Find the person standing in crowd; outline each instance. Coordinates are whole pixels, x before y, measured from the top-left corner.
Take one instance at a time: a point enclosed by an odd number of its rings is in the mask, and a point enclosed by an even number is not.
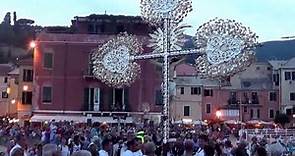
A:
[[[195,156],[205,156],[205,152],[204,149],[207,144],[208,140],[208,137],[205,135],[200,135],[198,139],[198,148],[196,152]]]
[[[111,140],[107,139],[104,139],[102,142],[102,148],[99,152],[99,156],[110,156],[111,154],[110,155],[112,147],[112,143]]]
[[[144,151],[143,149],[144,153],[144,156],[155,156],[155,152],[156,148],[154,143],[152,142],[148,142],[143,145],[144,147]]]
[[[16,143],[12,149],[10,150],[9,155],[12,156],[17,154],[15,153],[24,153],[25,156],[26,154],[26,152],[25,151],[27,147],[27,141],[25,135],[24,135],[21,133],[17,133],[15,136],[15,141]]]
[[[98,156],[98,148],[96,144],[94,143],[90,143],[88,149],[90,152],[92,156]]]
[[[257,148],[255,152],[254,156],[268,156],[266,149],[262,146],[261,146],[257,147]]]
[[[255,137],[252,137],[251,141],[252,139],[252,143],[250,145],[250,155],[253,156],[254,156],[255,153],[257,148],[258,148],[259,144],[258,146],[258,141],[257,137],[253,136]]]
[[[61,152],[61,156],[70,156],[70,149],[69,148],[66,144],[66,139],[63,137],[62,136],[61,143],[59,146],[59,148]]]
[[[134,151],[135,153],[138,149],[138,144],[136,139],[133,139],[127,142],[127,149],[123,154],[123,156],[134,156],[133,153]]]
[[[142,138],[140,138],[136,137],[136,140],[137,144],[135,152],[133,152],[133,155],[136,156],[143,156],[142,147],[143,147],[143,143],[144,139]]]
[[[73,141],[72,149],[72,153],[76,152],[80,150],[81,150],[80,137],[79,135],[75,135]]]
[[[247,148],[247,143],[244,141],[240,141],[238,144],[237,148],[234,149],[232,153],[233,155],[234,156],[249,156],[247,152],[246,146]]]
[[[184,152],[183,156],[192,156],[193,154],[193,141],[191,140],[186,140],[184,143]]]
[[[222,152],[224,156],[232,156],[232,152],[233,148],[232,144],[230,140],[226,140],[224,144],[223,152]]]

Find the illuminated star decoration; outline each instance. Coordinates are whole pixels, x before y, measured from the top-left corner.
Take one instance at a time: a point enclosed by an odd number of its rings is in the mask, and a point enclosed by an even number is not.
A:
[[[163,22],[163,19],[168,19],[170,24],[167,30],[169,35],[170,51],[175,51],[180,50],[184,43],[184,37],[183,33],[186,28],[191,26],[185,25],[180,25],[180,23],[187,15],[192,9],[192,4],[191,0],[141,0],[141,10],[142,18],[152,25],[162,26]],[[166,32],[164,28],[159,27],[158,29],[149,35],[151,39],[149,41],[148,47],[152,48],[154,53],[158,53],[163,52],[163,45],[165,44],[164,39],[168,37]]]
[[[185,41],[184,34],[185,28],[189,27],[191,26],[185,25],[178,26],[175,24],[172,25],[169,30],[170,32],[170,51],[174,51],[181,50],[183,45]],[[157,30],[150,34],[148,35],[150,36],[149,43],[147,46],[152,48],[153,49],[153,53],[156,53],[163,52],[163,46],[164,42],[163,38],[165,37],[164,34],[163,30],[160,28],[157,29]]]
[[[139,42],[135,37],[126,33],[123,33],[118,35],[114,38],[95,51],[92,56],[93,63],[94,67],[93,72],[94,76],[99,79],[106,84],[111,87],[120,88],[126,87],[131,85],[136,79],[141,70],[139,65],[130,58],[133,56],[139,54],[143,51],[142,45]]]
[[[235,22],[234,20],[230,20],[214,19],[204,24],[198,28],[195,39],[196,47],[201,48],[200,50],[206,54],[198,57],[195,61],[197,70],[200,76],[204,78],[220,78],[222,79],[235,74],[241,71],[246,67],[251,64],[255,57],[254,49],[258,44],[257,40],[258,36],[249,29],[245,27],[240,23]]]
[[[191,0],[141,0],[141,14],[145,20],[151,23],[156,25],[161,24],[162,21],[163,23],[163,19],[168,19],[173,22],[178,23],[182,21],[184,17],[186,17],[189,12],[192,11],[192,4]]]

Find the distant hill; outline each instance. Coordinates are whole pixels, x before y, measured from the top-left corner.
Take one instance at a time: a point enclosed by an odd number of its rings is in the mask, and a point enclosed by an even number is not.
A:
[[[264,42],[260,45],[262,46],[257,47],[255,51],[256,53],[256,57],[257,61],[262,62],[269,60],[288,60],[293,57],[295,57],[295,40],[284,40],[280,41],[272,41]],[[185,38],[186,38],[186,42],[184,45],[184,49],[194,48],[193,47],[193,39],[192,37],[187,35]],[[198,56],[196,55],[191,55],[186,57],[188,58],[186,59],[187,63],[194,63],[194,59]]]
[[[283,40],[281,41],[270,41],[262,43],[262,46],[258,47],[256,50],[256,57],[258,61],[275,60],[288,60],[293,57],[295,57],[295,40]]]

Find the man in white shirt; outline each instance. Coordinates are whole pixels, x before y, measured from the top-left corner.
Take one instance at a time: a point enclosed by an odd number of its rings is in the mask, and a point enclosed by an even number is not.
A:
[[[127,142],[127,149],[123,154],[123,156],[134,156],[134,151],[135,153],[138,149],[138,143],[136,139],[133,139]]]
[[[107,139],[106,139],[102,141],[102,148],[99,152],[99,156],[109,156],[109,153],[112,148],[112,144],[111,140]]]
[[[15,139],[16,143],[14,147],[10,150],[9,155],[10,156],[16,155],[14,153],[18,151],[24,151],[24,155],[26,156],[25,147],[26,149],[27,143],[25,136],[23,134],[19,133],[20,134],[16,134]]]

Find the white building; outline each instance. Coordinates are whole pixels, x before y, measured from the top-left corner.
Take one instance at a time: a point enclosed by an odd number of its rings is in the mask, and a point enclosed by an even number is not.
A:
[[[289,60],[285,61],[269,61],[269,62],[273,67],[274,70],[273,79],[274,84],[279,88],[280,99],[279,100],[280,106],[280,110],[288,115],[291,115],[295,113],[295,57]]]

